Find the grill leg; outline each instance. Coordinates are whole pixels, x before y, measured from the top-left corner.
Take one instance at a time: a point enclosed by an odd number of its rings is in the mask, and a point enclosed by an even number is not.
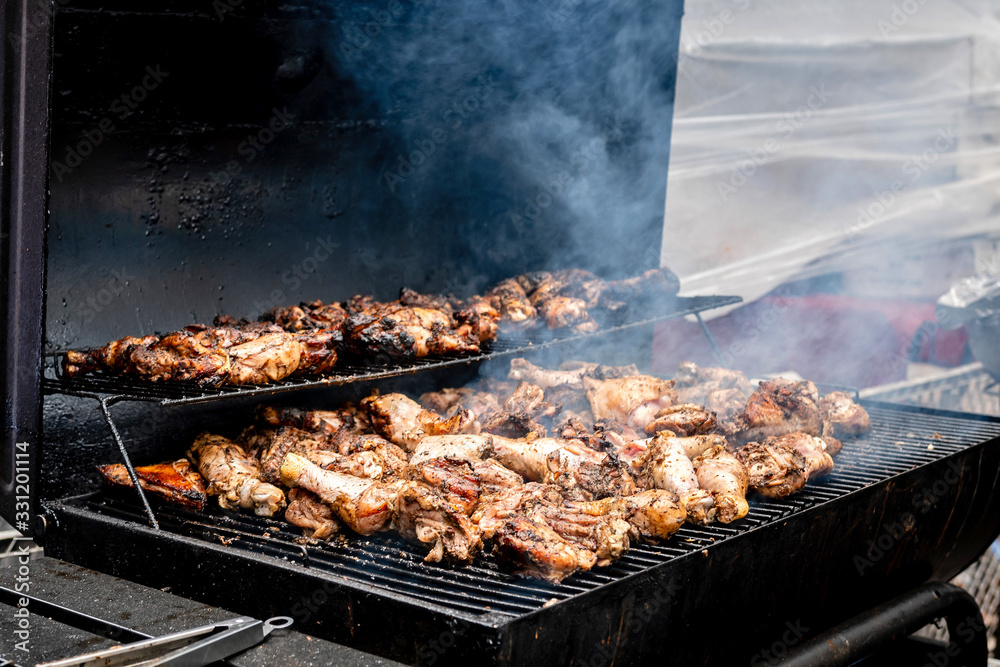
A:
[[[789,667],[838,667],[852,664],[892,641],[904,639],[927,624],[941,617],[945,617],[949,631],[949,643],[941,648],[939,657],[933,650],[927,655],[928,664],[937,664],[935,660],[952,667],[979,667],[987,664],[987,641],[982,614],[974,598],[968,593],[948,583],[932,582],[836,626],[825,633],[789,651],[777,664]]]
[[[702,317],[700,312],[693,313],[694,314],[701,328],[713,351],[713,353],[719,364],[723,368],[728,368],[714,339]]]

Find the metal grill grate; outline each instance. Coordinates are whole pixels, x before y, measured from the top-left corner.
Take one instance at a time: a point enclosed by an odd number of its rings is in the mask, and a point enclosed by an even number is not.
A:
[[[120,400],[152,401],[165,405],[190,404],[244,397],[265,396],[327,386],[337,386],[356,382],[377,380],[408,375],[422,371],[474,363],[527,353],[557,345],[570,345],[613,334],[628,329],[738,303],[742,298],[735,296],[699,296],[695,297],[678,297],[660,306],[652,317],[649,310],[643,310],[641,317],[588,334],[568,334],[540,335],[534,338],[497,340],[483,353],[458,357],[422,359],[397,365],[382,365],[346,362],[341,364],[328,376],[322,378],[292,379],[263,385],[204,388],[191,383],[154,383],[98,374],[78,378],[44,377],[42,387],[44,392],[89,396],[113,396]]]
[[[311,568],[411,598],[419,603],[437,605],[457,613],[517,616],[542,608],[550,600],[564,600],[692,552],[700,550],[855,491],[1000,435],[1000,422],[944,413],[927,414],[895,409],[888,405],[867,403],[874,428],[861,439],[847,442],[830,477],[810,483],[802,492],[781,501],[752,497],[749,516],[731,525],[686,526],[664,544],[638,544],[612,566],[578,574],[556,585],[503,573],[490,556],[479,557],[471,567],[430,566],[423,563],[423,550],[389,533],[362,539],[356,536],[326,544],[303,541],[297,529],[282,521],[243,514],[224,513],[215,506],[201,515],[167,508],[157,512],[163,530],[305,564]],[[140,523],[144,521],[141,507],[117,498],[98,496],[81,502],[92,511]]]

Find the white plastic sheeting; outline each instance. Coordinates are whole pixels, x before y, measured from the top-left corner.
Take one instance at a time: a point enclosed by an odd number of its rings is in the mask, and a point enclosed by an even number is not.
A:
[[[751,301],[791,278],[857,269],[968,237],[1000,234],[1000,24],[1000,4],[926,0],[823,1],[688,0],[682,32],[662,260],[682,276],[685,293],[735,293]]]

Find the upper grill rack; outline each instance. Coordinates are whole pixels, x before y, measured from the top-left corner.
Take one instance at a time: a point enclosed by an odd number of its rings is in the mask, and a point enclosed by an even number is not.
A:
[[[423,553],[418,547],[388,533],[365,538],[355,536],[328,544],[305,543],[295,528],[281,521],[245,514],[226,513],[215,507],[201,514],[165,508],[157,512],[164,530],[256,553],[275,556],[356,584],[404,596],[423,606],[433,605],[470,618],[487,614],[515,617],[538,609],[553,599],[561,601],[684,555],[695,552],[843,496],[1000,435],[1000,420],[943,413],[928,413],[879,403],[863,402],[872,417],[872,430],[860,439],[846,442],[831,476],[810,483],[802,492],[778,501],[752,496],[749,516],[730,525],[686,526],[664,544],[637,544],[613,565],[572,576],[559,584],[522,578],[502,572],[490,556],[479,557],[471,567],[432,566],[422,563]],[[78,501],[92,511],[140,523],[144,521],[141,508],[119,499],[101,495]]]
[[[59,372],[55,377],[43,377],[42,387],[44,392],[92,397],[107,396],[114,402],[124,400],[157,402],[163,405],[184,405],[237,398],[267,396],[314,388],[337,386],[358,382],[378,380],[412,374],[422,371],[469,364],[526,353],[558,345],[571,345],[628,329],[688,315],[696,315],[710,341],[714,344],[700,317],[701,312],[742,302],[739,296],[697,296],[675,298],[662,304],[651,317],[646,309],[637,318],[587,334],[559,334],[529,338],[492,341],[488,350],[478,354],[444,358],[428,358],[392,365],[346,363],[338,365],[330,375],[321,378],[291,379],[265,385],[204,387],[191,383],[166,382],[156,383],[101,374],[72,378],[63,377]]]

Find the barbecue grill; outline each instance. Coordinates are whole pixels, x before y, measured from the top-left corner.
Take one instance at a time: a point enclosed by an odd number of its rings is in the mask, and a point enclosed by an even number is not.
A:
[[[51,11],[24,0],[5,4],[2,35],[14,35],[3,59],[3,219],[5,423],[2,515],[43,542],[49,555],[261,618],[291,614],[299,630],[421,665],[473,660],[495,664],[636,664],[669,654],[683,663],[752,660],[794,627],[809,635],[930,580],[948,579],[973,560],[1000,531],[1000,420],[867,402],[875,428],[839,454],[835,474],[782,501],[753,500],[749,517],[729,526],[686,527],[662,545],[638,545],[612,566],[573,576],[557,585],[511,576],[486,555],[470,567],[430,566],[410,543],[385,535],[324,544],[306,542],[284,522],[210,509],[198,515],[99,490],[94,463],[161,460],[204,428],[231,428],[262,401],[322,405],[380,390],[448,385],[517,354],[589,357],[609,363],[641,362],[655,321],[733,304],[731,296],[684,297],[638,308],[592,335],[499,341],[479,355],[402,364],[343,364],[327,377],[236,389],[144,384],[103,376],[65,379],[54,362],[64,349],[103,343],[133,327],[159,331],[220,312],[254,317],[279,295],[289,302],[368,291],[387,299],[403,283],[419,290],[473,292],[501,278],[529,270],[581,266],[613,279],[658,266],[668,144],[681,4],[614,3],[585,11],[569,2],[556,13],[524,1],[477,11],[422,3],[395,5],[165,2],[143,12],[112,2],[80,2]],[[123,94],[136,106],[69,172],[53,170],[108,113],[107,102]],[[453,84],[443,109],[397,71],[400,54],[419,55],[405,76]],[[239,143],[287,106],[294,123],[275,125],[267,145],[246,160]],[[148,68],[168,73],[139,97],[117,88]],[[576,151],[580,133],[606,147],[601,160]],[[545,178],[580,155],[586,169],[554,182]],[[593,196],[591,176],[619,187],[617,198]],[[557,79],[539,78],[540,63],[563,67]],[[527,99],[551,115],[520,118]],[[446,140],[425,146],[446,117]],[[378,35],[351,40],[374,19]],[[112,285],[108,269],[125,265]],[[319,245],[330,259],[319,271]]]

